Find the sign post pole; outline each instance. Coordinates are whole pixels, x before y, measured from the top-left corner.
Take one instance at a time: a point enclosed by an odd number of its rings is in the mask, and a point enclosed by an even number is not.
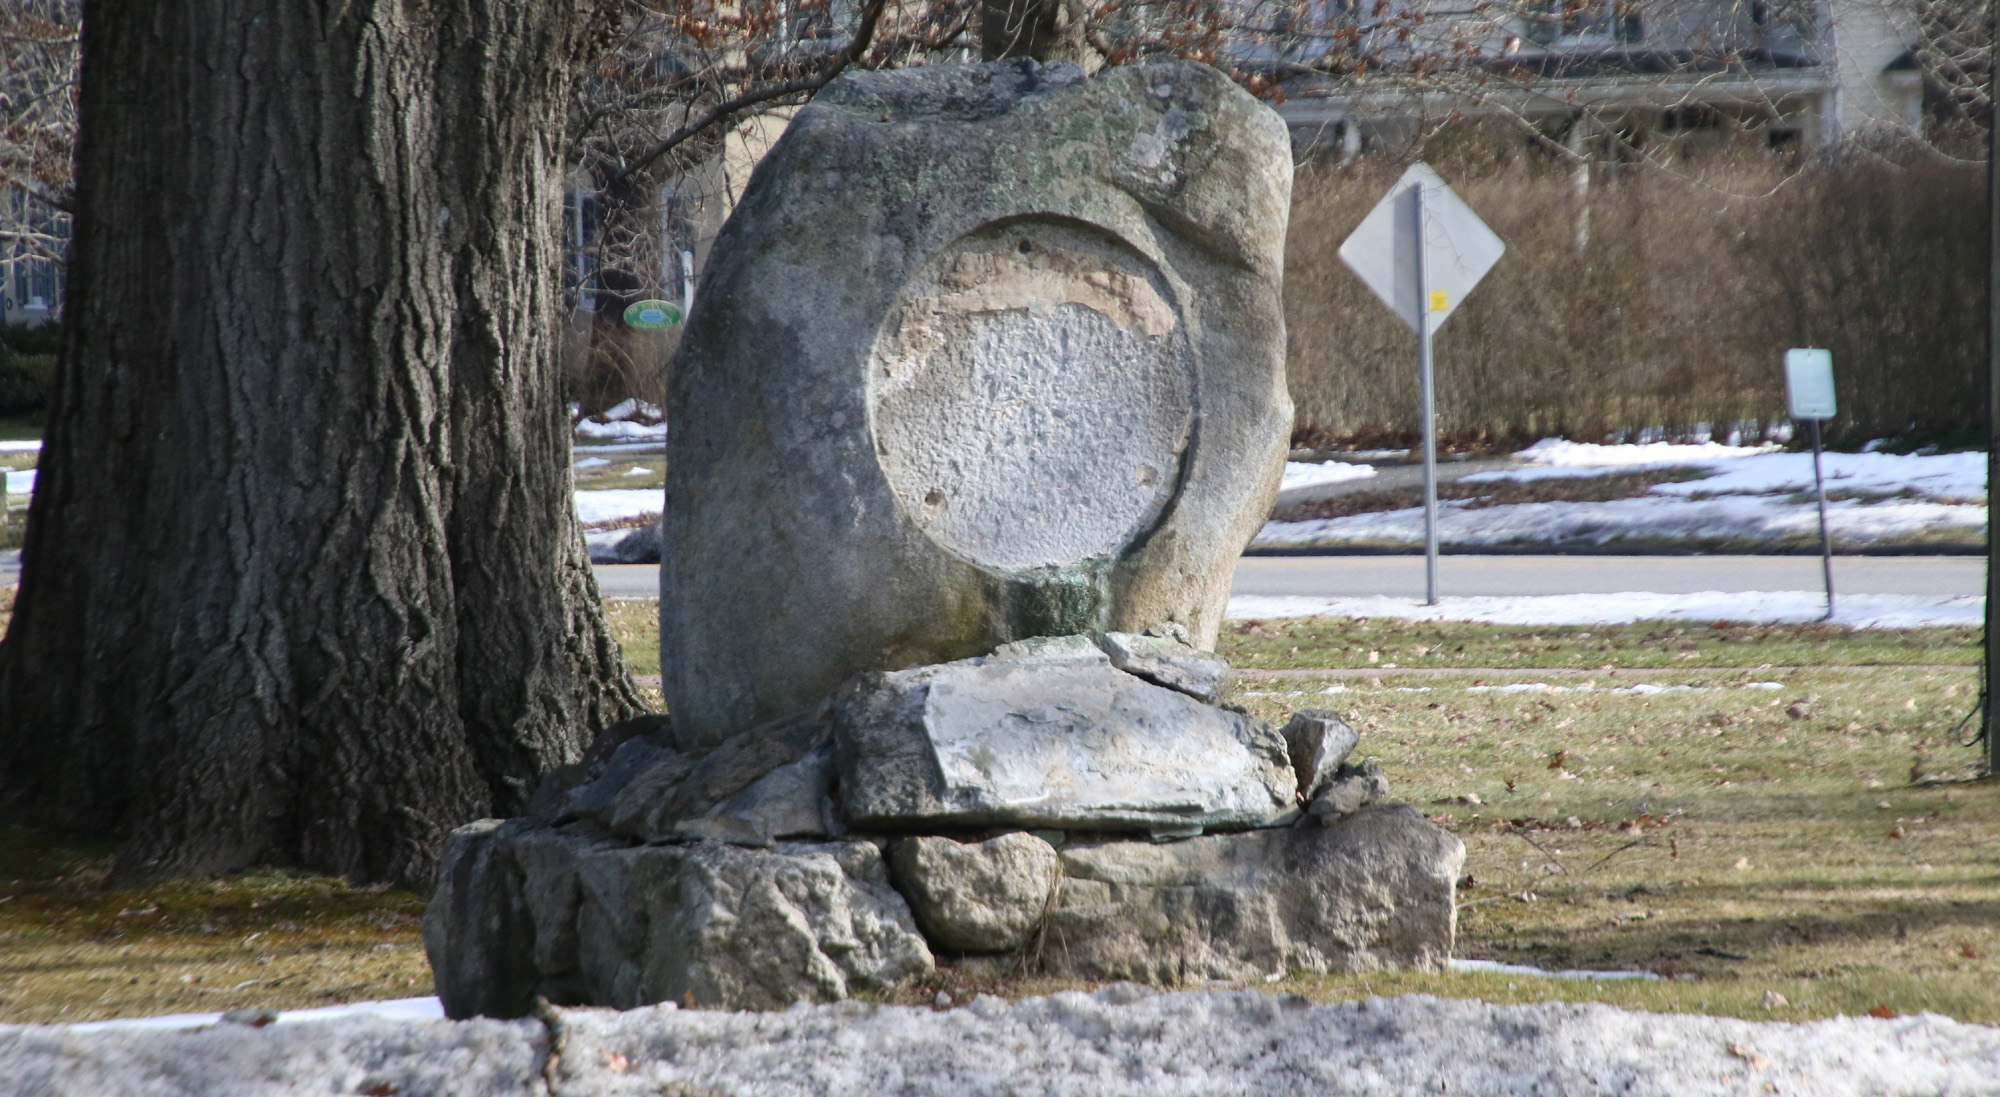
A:
[[[1426,590],[1425,605],[1437,605],[1439,598],[1439,562],[1438,511],[1436,484],[1436,448],[1433,331],[1430,302],[1431,291],[1425,260],[1425,188],[1421,179],[1413,185],[1414,238],[1418,243],[1413,253],[1417,292],[1422,448],[1422,473],[1425,512]]]
[[[1834,616],[1835,600],[1822,465],[1821,421],[1837,414],[1830,351],[1812,348],[1793,348],[1786,352],[1784,361],[1789,408],[1792,419],[1809,422],[1813,448],[1813,460],[1827,610],[1824,620],[1829,620]]]
[[[1830,540],[1826,515],[1826,501],[1821,464],[1822,443],[1820,418],[1809,419],[1811,426],[1818,518],[1822,547],[1823,576],[1827,603],[1826,620],[1833,618],[1835,597],[1831,563]]]

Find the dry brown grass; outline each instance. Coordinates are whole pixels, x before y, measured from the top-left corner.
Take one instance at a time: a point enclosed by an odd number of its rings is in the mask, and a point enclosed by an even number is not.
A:
[[[416,935],[424,902],[408,892],[351,888],[337,880],[265,871],[210,881],[183,881],[146,888],[111,890],[102,885],[116,850],[104,844],[66,842],[23,831],[0,831],[0,1022],[54,1022],[260,1007],[294,1009],[354,1001],[432,994],[429,968]]]
[[[1572,982],[1517,975],[1407,974],[1289,978],[1269,986],[1322,999],[1418,992],[1507,1002],[1560,998],[1768,1019],[1929,1010],[1972,1021],[2000,1024],[2000,784],[1968,781],[1973,752],[1958,745],[1956,726],[1976,694],[1976,629],[1857,633],[1813,627],[1535,629],[1329,619],[1239,624],[1223,648],[1241,666],[1291,668],[1278,678],[1245,677],[1234,697],[1269,720],[1303,707],[1338,708],[1364,732],[1362,753],[1381,759],[1396,797],[1414,802],[1467,843],[1457,954],[1530,966],[1643,969],[1675,977],[1653,982]],[[9,831],[0,835],[0,1021],[65,1020],[262,1006],[286,1009],[431,992],[417,933],[418,897],[268,871],[125,891],[101,887],[114,849]],[[1074,985],[1040,980],[979,980],[948,969],[890,1000],[924,1003],[939,989],[1020,996]],[[653,603],[611,603],[612,620],[635,666],[658,646]],[[1550,681],[1571,691],[1470,688],[1535,680],[1541,668],[1612,668]],[[1380,663],[1401,660],[1432,667],[1510,667],[1407,678]],[[1311,667],[1374,667],[1373,678],[1315,676]],[[1648,694],[1612,692],[1634,681],[1689,688]]]

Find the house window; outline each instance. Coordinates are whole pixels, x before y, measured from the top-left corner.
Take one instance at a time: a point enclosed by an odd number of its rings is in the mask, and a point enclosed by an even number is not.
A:
[[[1619,4],[1616,9],[1615,40],[1622,44],[1636,44],[1643,40],[1643,13],[1637,4]]]

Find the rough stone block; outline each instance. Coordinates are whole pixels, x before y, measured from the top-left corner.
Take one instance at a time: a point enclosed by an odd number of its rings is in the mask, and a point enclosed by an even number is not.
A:
[[[532,826],[526,820],[485,819],[457,828],[447,839],[436,884],[424,916],[422,936],[441,1000],[449,1017],[520,1017],[528,1012],[538,988],[533,965],[523,961],[533,952],[535,929],[524,900],[521,871],[513,856],[511,838]]]
[[[1285,744],[1274,730],[1241,714],[1217,708],[1116,670],[1106,662],[1024,656],[966,661],[859,678],[834,703],[835,750],[842,808],[850,825],[906,830],[944,826],[1005,826],[1181,832],[1196,828],[1273,825],[1295,810],[1296,785]]]
[[[1455,927],[1454,888],[1464,857],[1463,844],[1404,804],[1372,807],[1331,824],[1208,836],[1167,844],[1129,842],[1073,843],[1059,851],[1065,876],[1049,916],[1040,955],[1050,972],[1090,979],[1129,979],[1164,985],[1214,979],[1253,980],[1278,972],[1333,972],[1395,969],[1440,970],[1449,958]]]
[[[848,74],[805,106],[755,172],[710,255],[671,384],[661,607],[664,689],[683,747],[715,742],[818,701],[854,674],[969,658],[1021,637],[1183,624],[1198,647],[1213,646],[1237,557],[1268,514],[1281,474],[1290,428],[1280,290],[1291,175],[1290,141],[1279,116],[1209,67],[1179,62],[1110,68],[1090,79],[1074,66],[1020,61]]]
[[[1311,802],[1308,808],[1309,814],[1331,821],[1354,813],[1367,806],[1382,801],[1389,793],[1388,782],[1378,763],[1372,758],[1355,765],[1342,765],[1334,776]]]
[[[1045,840],[1017,831],[982,842],[962,844],[948,838],[921,836],[900,841],[891,860],[895,880],[931,943],[956,951],[995,952],[1017,949],[1027,944],[1048,910],[1049,900],[1062,872],[1056,851]]]
[[[1318,796],[1335,778],[1342,764],[1359,741],[1359,734],[1337,714],[1328,711],[1307,709],[1295,712],[1281,732],[1288,745],[1302,800],[1309,801]]]
[[[426,916],[424,937],[445,1009],[452,1016],[523,1016],[537,995],[559,1003],[633,1006],[688,998],[709,1007],[775,1009],[800,1001],[832,1001],[930,972],[931,955],[902,897],[890,886],[880,850],[871,843],[783,843],[768,851],[716,843],[638,847],[575,827],[562,832],[517,821],[460,828],[448,845],[438,891]]]

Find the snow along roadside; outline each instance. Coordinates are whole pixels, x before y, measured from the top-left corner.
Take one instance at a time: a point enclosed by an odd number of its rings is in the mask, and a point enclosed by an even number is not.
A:
[[[1749,623],[1811,623],[1821,621],[1825,613],[1824,594],[1810,591],[1710,592],[1679,594],[1644,592],[1563,595],[1442,597],[1437,606],[1426,606],[1413,599],[1378,596],[1327,598],[1304,596],[1234,596],[1228,601],[1226,617],[1233,620],[1310,617],[1383,618],[1422,621],[1456,621],[1509,625],[1610,625],[1655,620],[1709,623],[1720,620]],[[1836,614],[1828,624],[1850,628],[1909,628],[1933,626],[1978,626],[1983,622],[1985,599],[1978,595],[1951,596],[1836,594]]]
[[[1026,1093],[1087,1097],[1133,1094],[1400,1095],[1419,1093],[1532,1093],[1549,1097],[1611,1093],[1683,1097],[1766,1092],[1850,1095],[2000,1095],[2000,1030],[1926,1015],[1892,1019],[1844,1018],[1796,1025],[1633,1012],[1595,1004],[1549,1003],[1510,1006],[1421,996],[1323,1004],[1251,991],[1161,993],[1119,983],[1092,994],[1069,992],[1012,1003],[983,996],[959,1008],[929,1009],[848,1002],[765,1014],[688,1011],[666,1005],[629,1011],[552,1009],[540,1021],[399,1021],[373,1017],[259,1028],[234,1023],[188,1032],[0,1027],[0,1074],[21,1097],[123,1097],[142,1094],[421,1093],[450,1097],[602,1097],[669,1092],[787,1097],[901,1094],[965,1097]]]

